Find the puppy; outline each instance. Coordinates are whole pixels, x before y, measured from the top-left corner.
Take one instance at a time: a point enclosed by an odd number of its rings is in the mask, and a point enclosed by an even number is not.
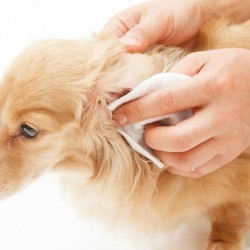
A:
[[[99,36],[85,41],[63,40],[53,40],[36,42],[19,55],[10,67],[2,80],[0,104],[1,123],[0,132],[0,159],[1,163],[0,174],[0,194],[2,198],[8,197],[48,171],[56,171],[61,177],[65,193],[83,220],[91,215],[100,223],[106,224],[110,223],[115,228],[122,228],[135,238],[139,249],[156,249],[152,242],[155,235],[172,228],[185,219],[204,214],[210,218],[212,231],[204,249],[241,250],[244,240],[244,234],[250,218],[250,198],[248,192],[250,188],[250,149],[246,150],[243,154],[233,161],[210,175],[198,179],[186,178],[172,175],[164,169],[159,169],[132,149],[117,131],[117,125],[111,120],[107,107],[117,94],[121,94],[153,75],[162,72],[166,72],[179,60],[190,52],[180,48],[165,47],[161,45],[154,46],[143,54],[128,54],[116,40]],[[195,51],[229,47],[250,48],[250,23],[229,26],[224,20],[207,25],[199,35]]]

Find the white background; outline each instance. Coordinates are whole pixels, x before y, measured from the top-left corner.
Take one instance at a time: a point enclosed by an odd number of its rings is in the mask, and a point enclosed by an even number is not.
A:
[[[25,190],[19,193],[13,197],[0,202],[0,250],[91,250],[95,249],[110,250],[103,245],[105,241],[104,237],[100,232],[96,231],[88,225],[82,225],[67,206],[61,197],[56,181],[53,176],[47,176],[36,182]],[[121,10],[142,1],[135,0],[117,1],[109,0],[103,1],[91,0],[87,1],[83,0],[7,0],[0,0],[0,75],[2,75],[8,65],[15,56],[23,49],[33,41],[41,39],[52,38],[71,38],[78,39],[89,35],[94,31],[98,32],[109,18]],[[207,228],[202,226],[202,222],[194,224],[193,222],[191,226],[184,226],[169,236],[169,243],[165,250],[197,250],[201,249],[201,244],[207,235]]]

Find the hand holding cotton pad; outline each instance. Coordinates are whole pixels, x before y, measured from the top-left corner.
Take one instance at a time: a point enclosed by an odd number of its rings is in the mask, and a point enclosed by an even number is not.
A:
[[[145,125],[159,121],[160,121],[162,125],[170,126],[175,124],[192,116],[193,114],[191,110],[187,110],[181,111],[175,113],[162,116],[158,117],[150,118],[130,125],[124,126],[120,126],[118,129],[119,133],[125,138],[132,148],[150,160],[157,166],[160,168],[164,168],[164,163],[159,160],[154,154],[153,150],[145,144],[144,135],[144,129]],[[161,73],[156,75],[155,75],[139,84],[136,88],[124,96],[120,98],[109,104],[109,110],[113,111],[120,106],[128,102],[136,99],[161,89],[166,88],[172,84],[178,84],[178,82],[188,79],[190,77],[185,75],[173,73]]]

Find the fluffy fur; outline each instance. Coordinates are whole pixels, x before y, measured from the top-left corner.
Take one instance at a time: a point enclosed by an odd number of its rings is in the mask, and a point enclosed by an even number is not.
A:
[[[164,231],[178,224],[183,220],[203,213],[208,215],[211,221],[212,229],[208,242],[204,249],[241,249],[250,214],[250,198],[248,192],[250,186],[249,149],[232,162],[215,172],[199,179],[186,178],[172,175],[165,170],[160,170],[136,152],[132,150],[118,132],[116,124],[111,120],[107,107],[108,103],[114,99],[117,94],[121,94],[132,88],[145,79],[157,73],[168,71],[174,64],[189,52],[179,48],[169,48],[158,45],[151,48],[143,54],[128,54],[120,44],[114,39],[98,36],[86,41],[56,40],[37,42],[25,50],[13,63],[2,80],[0,104],[1,115],[0,144],[1,155],[0,182],[1,197],[9,196],[46,172],[52,170],[61,175],[65,193],[83,219],[91,215],[100,222],[111,223],[113,227],[119,225],[123,228],[129,228],[131,234],[137,233],[143,235],[147,240],[152,239],[153,234]],[[200,34],[195,50],[203,50],[228,47],[250,48],[250,23],[230,25],[223,21],[207,25]],[[21,124],[27,124],[39,131],[38,137],[29,140],[21,134],[20,129]],[[152,250],[157,248],[146,246]]]

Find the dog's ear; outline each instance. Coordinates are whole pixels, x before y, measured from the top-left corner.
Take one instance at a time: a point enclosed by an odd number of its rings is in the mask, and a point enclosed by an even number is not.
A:
[[[125,73],[124,67],[126,58],[126,53],[123,47],[120,45],[116,39],[109,39],[100,36],[98,37],[94,37],[92,43],[88,43],[91,49],[92,56],[90,56],[89,51],[85,57],[85,65],[84,74],[82,78],[71,86],[74,90],[76,98],[75,97],[76,107],[76,119],[83,132],[88,132],[97,126],[101,126],[102,123],[110,121],[110,115],[108,111],[107,105],[119,96],[124,92],[124,87],[118,82]]]

